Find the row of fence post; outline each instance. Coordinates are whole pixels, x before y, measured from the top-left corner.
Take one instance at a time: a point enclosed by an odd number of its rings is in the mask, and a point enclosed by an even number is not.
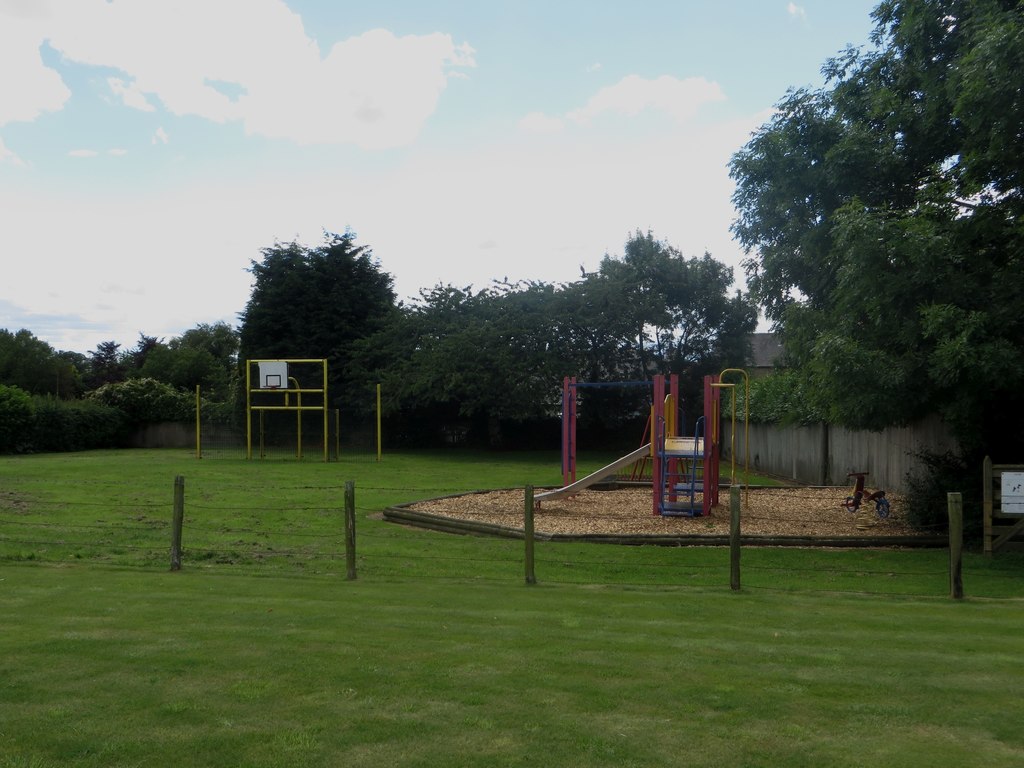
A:
[[[355,490],[354,481],[346,481],[344,493],[344,518],[346,573],[347,580],[357,579],[356,560]],[[184,477],[179,475],[174,480],[174,503],[172,521],[170,560],[170,571],[181,571],[182,557],[182,534],[185,504],[185,484]]]
[[[950,597],[961,600],[964,596],[962,572],[963,526],[962,497],[961,493],[948,493],[947,498],[947,507],[949,523],[949,563]],[[730,532],[729,536],[730,558],[730,588],[735,591],[741,589],[741,509],[740,488],[733,485],[730,489]],[[525,582],[530,585],[537,583],[534,567],[534,487],[529,485],[525,489],[524,511],[525,565]]]
[[[947,507],[949,523],[949,570],[950,598],[961,600],[964,596],[962,572],[963,528],[962,494],[950,492],[947,496]],[[730,490],[730,588],[735,591],[741,589],[741,517],[740,488],[734,485]],[[354,481],[346,481],[344,495],[344,514],[346,578],[353,581],[357,578],[356,561],[355,486]],[[185,502],[185,478],[179,475],[175,479],[171,542],[170,571],[181,570],[182,536]],[[534,530],[534,487],[528,484],[525,488],[524,509],[524,567],[526,584],[533,585],[537,583],[534,554],[535,535]]]

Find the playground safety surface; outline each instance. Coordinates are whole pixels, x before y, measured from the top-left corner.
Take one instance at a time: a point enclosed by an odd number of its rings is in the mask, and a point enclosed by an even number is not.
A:
[[[865,546],[874,542],[913,545],[938,544],[935,536],[913,530],[905,520],[904,499],[898,494],[887,494],[892,509],[887,519],[876,516],[873,504],[865,504],[856,515],[841,505],[850,492],[848,487],[798,487],[790,488],[753,488],[741,492],[741,530],[744,538],[788,539],[790,543],[822,541],[833,546]],[[665,537],[701,538],[719,543],[730,534],[729,491],[722,491],[721,505],[705,517],[665,517],[652,515],[651,489],[640,486],[605,490],[586,489],[573,497],[544,501],[533,515],[536,535],[555,538]],[[525,493],[523,489],[478,492],[411,503],[387,510],[385,519],[453,532],[522,535]]]

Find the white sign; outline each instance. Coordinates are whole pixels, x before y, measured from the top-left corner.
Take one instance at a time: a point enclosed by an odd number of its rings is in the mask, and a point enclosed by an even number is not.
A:
[[[1005,514],[1024,514],[1024,472],[1003,472],[1001,478],[1001,511]]]

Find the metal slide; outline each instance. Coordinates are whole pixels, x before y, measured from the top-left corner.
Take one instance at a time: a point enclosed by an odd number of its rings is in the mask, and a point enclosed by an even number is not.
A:
[[[647,443],[631,453],[618,459],[606,466],[564,487],[540,493],[534,495],[535,502],[551,499],[561,498],[575,493],[602,481],[609,475],[637,461],[650,453],[651,445]]]

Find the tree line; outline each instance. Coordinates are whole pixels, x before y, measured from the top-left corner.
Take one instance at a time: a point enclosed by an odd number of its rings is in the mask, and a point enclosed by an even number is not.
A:
[[[121,409],[130,425],[188,411],[190,394],[198,384],[205,397],[239,418],[246,359],[327,358],[329,374],[329,407],[338,408],[350,429],[369,424],[374,415],[376,386],[381,384],[388,439],[404,445],[434,445],[449,442],[508,447],[557,445],[561,379],[567,375],[590,381],[647,380],[655,373],[681,373],[698,414],[701,376],[729,365],[743,365],[748,352],[748,335],[756,327],[756,308],[744,293],[732,290],[732,270],[708,255],[688,258],[652,234],[637,231],[627,240],[622,256],[605,255],[597,271],[567,283],[497,281],[483,289],[438,284],[407,304],[396,299],[392,276],[381,269],[369,246],[357,243],[354,233],[326,234],[322,244],[276,243],[251,262],[252,290],[236,329],[224,323],[201,325],[167,341],[140,333],[136,346],[123,352],[115,342],[103,342],[87,355],[55,351],[28,331],[0,332],[0,382],[40,398],[89,401]],[[627,389],[589,394],[581,407],[581,427],[600,441],[628,445],[640,439],[649,405],[649,392]]]

